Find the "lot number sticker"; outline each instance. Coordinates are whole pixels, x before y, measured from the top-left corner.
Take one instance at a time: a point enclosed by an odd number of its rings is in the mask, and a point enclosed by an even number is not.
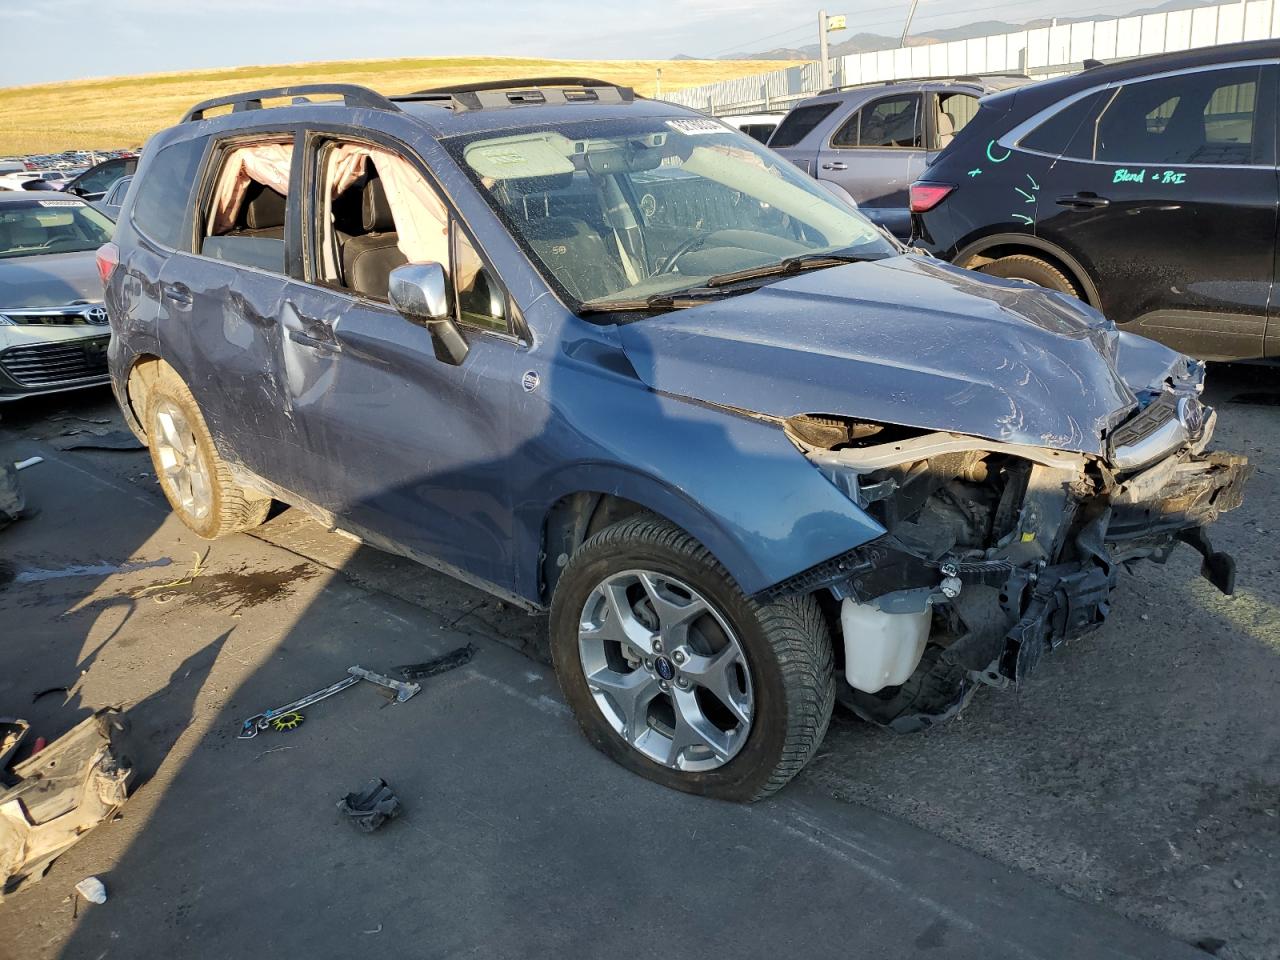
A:
[[[722,133],[727,129],[719,122],[708,119],[680,119],[678,120],[667,120],[666,125],[676,132],[688,136]]]

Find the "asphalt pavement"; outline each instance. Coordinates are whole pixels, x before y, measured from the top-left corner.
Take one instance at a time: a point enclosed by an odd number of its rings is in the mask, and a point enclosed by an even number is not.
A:
[[[384,555],[285,510],[259,531],[207,545],[169,515],[143,452],[60,449],[66,438],[116,428],[109,397],[101,390],[0,408],[0,458],[46,457],[22,475],[32,515],[0,533],[0,714],[21,714],[50,739],[99,706],[126,707],[138,782],[120,821],[97,828],[57,861],[45,879],[0,903],[0,958],[239,957],[276,951],[315,957],[529,957],[838,956],[988,958],[1276,957],[1280,952],[1280,819],[1280,699],[1280,593],[1275,532],[1277,418],[1269,371],[1226,369],[1212,397],[1223,409],[1220,443],[1261,461],[1245,508],[1222,523],[1219,540],[1242,561],[1237,599],[1215,598],[1187,555],[1126,579],[1109,626],[1051,658],[1022,692],[980,697],[961,720],[920,736],[894,737],[842,716],[809,769],[775,798],[748,808],[667,792],[618,768],[582,741],[541,654],[542,622],[404,560]],[[310,709],[298,730],[236,740],[243,718],[339,679],[353,663],[384,672],[469,642],[479,651],[467,667],[427,681],[417,698],[393,705],[362,684]],[[405,814],[369,836],[340,821],[334,802],[375,776],[385,778],[404,802]],[[74,907],[73,884],[91,874],[107,883],[107,903]],[[71,692],[31,702],[33,692],[65,684]]]

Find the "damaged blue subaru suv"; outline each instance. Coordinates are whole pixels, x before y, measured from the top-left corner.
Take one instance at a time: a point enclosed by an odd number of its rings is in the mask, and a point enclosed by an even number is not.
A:
[[[277,500],[370,543],[435,567],[549,619],[549,651],[565,696],[590,742],[628,768],[674,789],[744,801],[785,785],[817,750],[837,700],[865,719],[905,733],[955,716],[979,689],[1020,683],[1048,650],[1103,623],[1120,567],[1143,557],[1162,563],[1180,542],[1203,555],[1203,575],[1224,592],[1233,590],[1233,561],[1210,545],[1204,526],[1239,504],[1249,467],[1244,457],[1210,450],[1216,415],[1201,402],[1202,365],[1153,342],[1122,333],[1082,302],[1020,282],[981,276],[905,250],[791,164],[718,121],[596,80],[551,77],[426,91],[388,99],[362,87],[323,85],[257,91],[201,103],[147,145],[112,241],[99,254],[112,330],[109,359],[115,392],[177,515],[208,539],[260,525]]]

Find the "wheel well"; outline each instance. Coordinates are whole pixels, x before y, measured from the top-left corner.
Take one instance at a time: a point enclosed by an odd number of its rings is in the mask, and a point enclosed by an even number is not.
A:
[[[1084,299],[1093,307],[1101,308],[1096,288],[1082,266],[1073,258],[1048,246],[1033,245],[1017,238],[978,247],[971,247],[959,254],[954,261],[955,265],[968,269],[975,270],[995,260],[1008,256],[1020,255],[1034,257],[1044,261],[1062,272],[1082,294]]]
[[[163,360],[153,355],[143,354],[136,358],[130,370],[126,387],[129,412],[136,426],[136,432],[141,436],[145,436],[145,420],[142,414],[145,410],[147,394],[164,364]]]
[[[642,505],[615,495],[590,492],[578,492],[562,498],[553,505],[545,520],[542,540],[540,593],[544,602],[549,604],[559,578],[570,556],[588,539],[600,531],[627,517],[647,510]]]

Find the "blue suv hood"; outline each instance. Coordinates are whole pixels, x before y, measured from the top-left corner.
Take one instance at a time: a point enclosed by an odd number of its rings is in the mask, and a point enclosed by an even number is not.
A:
[[[1104,434],[1136,408],[1136,398],[1117,368],[1118,336],[1112,324],[1089,308],[1069,298],[1018,282],[987,278],[921,257],[903,256],[811,272],[771,284],[754,292],[620,326],[622,347],[642,380],[651,388],[674,395],[784,417],[800,414],[828,414],[1098,455],[1105,454]]]

